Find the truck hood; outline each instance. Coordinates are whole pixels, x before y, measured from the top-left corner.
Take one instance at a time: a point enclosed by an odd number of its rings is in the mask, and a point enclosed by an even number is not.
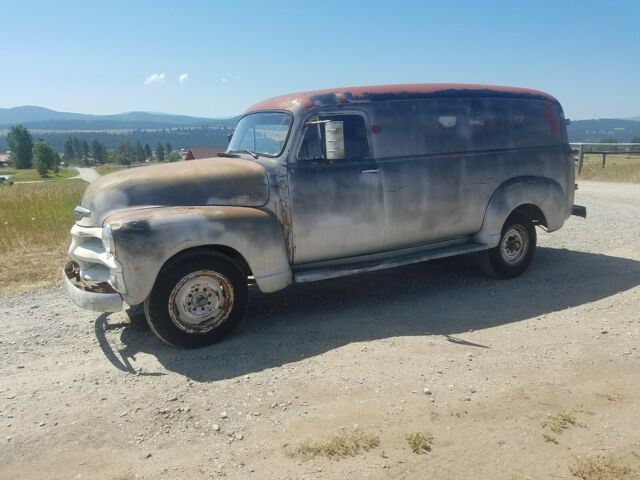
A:
[[[265,170],[259,163],[238,158],[213,158],[128,169],[103,176],[89,185],[80,205],[91,212],[80,220],[79,224],[86,226],[100,226],[108,215],[122,209],[152,206],[188,206],[221,205],[251,207],[257,207],[265,205],[269,197],[268,178]]]

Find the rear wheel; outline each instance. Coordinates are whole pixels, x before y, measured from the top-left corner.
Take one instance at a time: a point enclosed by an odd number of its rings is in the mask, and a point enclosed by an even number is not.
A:
[[[247,299],[247,290],[246,277],[233,260],[217,252],[193,252],[175,259],[162,269],[151,293],[145,302],[145,312],[149,325],[156,335],[170,345],[188,348],[194,348],[212,344],[231,331],[240,321],[244,313]]]
[[[518,276],[526,270],[533,258],[537,240],[535,227],[531,219],[519,212],[515,212],[509,216],[503,227],[499,245],[480,254],[480,263],[485,273],[495,278],[513,278]]]

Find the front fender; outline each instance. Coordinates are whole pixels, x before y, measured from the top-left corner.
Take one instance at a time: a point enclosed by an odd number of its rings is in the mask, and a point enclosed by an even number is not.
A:
[[[486,210],[481,230],[474,235],[474,241],[485,244],[490,248],[498,246],[503,225],[509,215],[519,206],[529,204],[537,206],[542,212],[545,218],[548,231],[553,231],[558,229],[562,226],[567,215],[567,208],[566,193],[558,182],[549,178],[529,176],[510,179],[499,187],[492,196]]]
[[[106,220],[112,227],[116,257],[122,266],[122,274],[127,293],[122,296],[128,304],[137,304],[143,302],[151,291],[161,267],[171,258],[182,251],[190,248],[215,245],[229,247],[239,252],[247,262],[261,291],[270,292],[284,288],[293,281],[281,227],[273,215],[255,208],[226,206],[199,206],[194,207],[163,207],[128,210],[110,215]]]

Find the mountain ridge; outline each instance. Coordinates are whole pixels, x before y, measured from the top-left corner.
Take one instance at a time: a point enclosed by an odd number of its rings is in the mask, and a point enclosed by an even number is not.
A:
[[[163,113],[136,111],[104,115],[62,112],[39,106],[26,105],[9,108],[0,108],[0,128],[7,128],[16,124],[23,124],[26,128],[57,130],[80,130],[166,128],[212,126],[232,126],[237,121],[237,117],[218,118],[200,117]]]

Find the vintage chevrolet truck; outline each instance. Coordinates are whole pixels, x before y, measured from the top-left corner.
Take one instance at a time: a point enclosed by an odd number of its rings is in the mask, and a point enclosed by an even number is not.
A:
[[[148,325],[163,341],[176,346],[193,347],[211,344],[230,331],[243,317],[250,282],[263,292],[273,292],[294,284],[365,272],[474,252],[486,272],[497,278],[512,278],[522,273],[531,262],[536,245],[536,225],[550,232],[559,229],[571,214],[586,216],[586,208],[574,205],[574,167],[568,142],[563,111],[558,101],[546,93],[529,89],[463,84],[417,84],[345,88],[292,94],[267,100],[248,109],[238,122],[226,152],[216,158],[137,168],[107,175],[89,185],[80,206],[75,209],[77,220],[71,231],[72,240],[63,277],[66,290],[77,306],[106,313],[120,310],[124,303],[143,306]]]

